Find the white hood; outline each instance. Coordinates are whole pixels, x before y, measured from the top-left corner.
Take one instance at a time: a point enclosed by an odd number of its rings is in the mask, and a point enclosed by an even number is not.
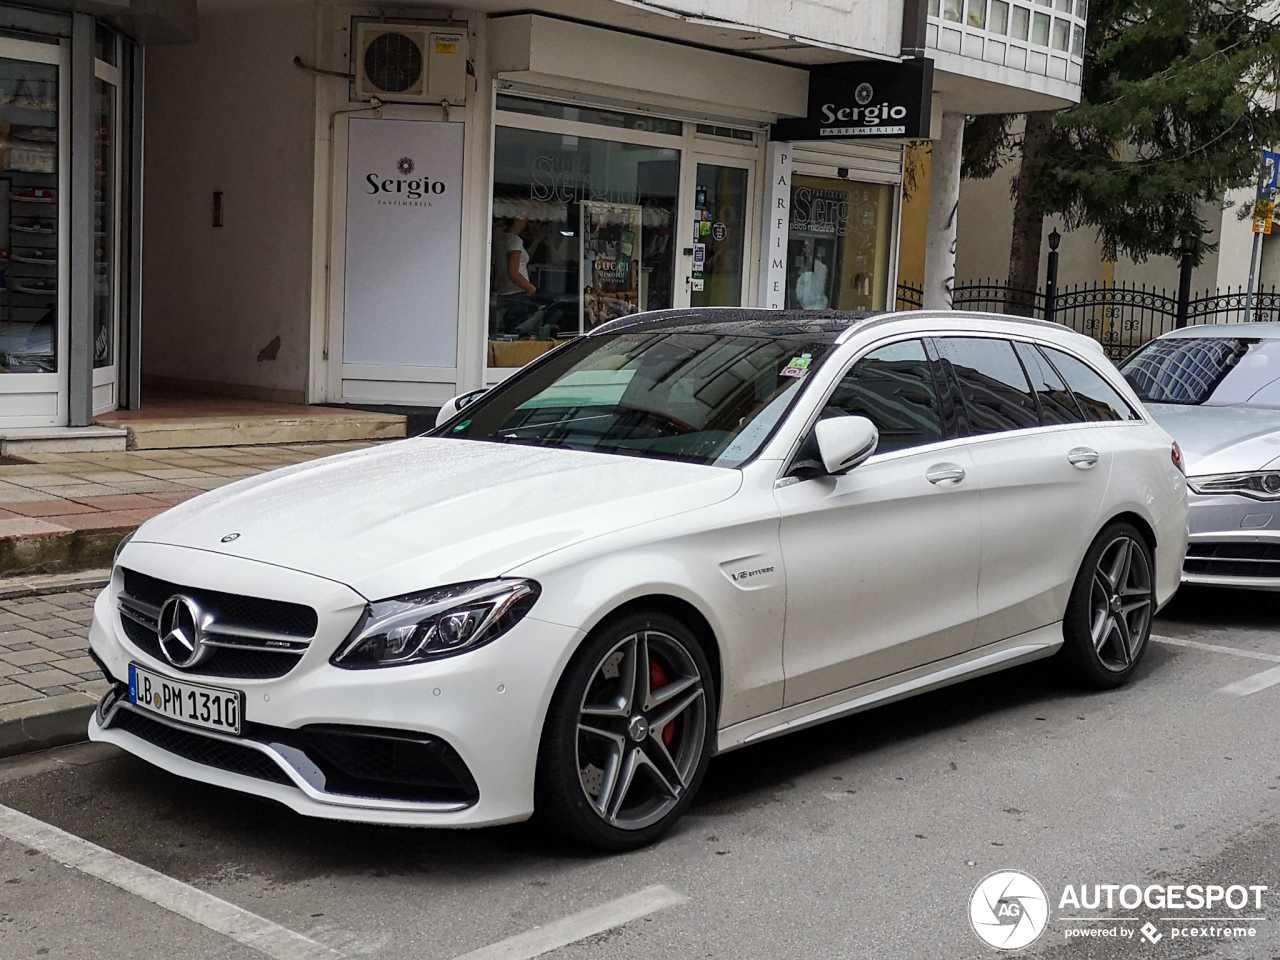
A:
[[[1146,403],[1146,408],[1161,427],[1177,441],[1184,454],[1188,475],[1196,476],[1257,471],[1280,462],[1280,410],[1256,407],[1166,404]]]
[[[446,583],[498,576],[524,562],[582,540],[721,502],[740,489],[740,471],[645,458],[466,440],[423,438],[394,443],[298,465],[240,481],[185,502],[140,527],[137,541],[171,544],[256,560],[311,573],[349,585],[370,599],[378,599]]]

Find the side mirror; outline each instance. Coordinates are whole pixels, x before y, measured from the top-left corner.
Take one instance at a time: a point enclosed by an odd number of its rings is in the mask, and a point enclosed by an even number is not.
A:
[[[473,402],[486,392],[487,388],[481,388],[456,396],[445,403],[440,409],[437,415],[435,426],[439,427],[457,415],[460,411]]]
[[[829,475],[842,475],[862,463],[875,452],[878,442],[878,429],[868,418],[861,416],[838,416],[820,420],[815,427],[815,434],[821,460]]]

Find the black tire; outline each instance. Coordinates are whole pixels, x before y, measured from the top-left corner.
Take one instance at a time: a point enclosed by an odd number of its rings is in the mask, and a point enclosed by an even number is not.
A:
[[[1064,620],[1064,656],[1079,680],[1092,687],[1107,689],[1121,686],[1130,679],[1148,646],[1155,609],[1155,566],[1150,546],[1141,531],[1130,522],[1116,521],[1102,530],[1086,553],[1070,596]]]
[[[650,844],[668,832],[684,813],[702,781],[713,747],[716,722],[716,693],[708,658],[693,633],[678,619],[655,610],[627,614],[596,629],[572,658],[551,701],[539,749],[535,806],[537,819],[576,842],[605,851],[624,851]],[[643,661],[648,670],[634,669]]]

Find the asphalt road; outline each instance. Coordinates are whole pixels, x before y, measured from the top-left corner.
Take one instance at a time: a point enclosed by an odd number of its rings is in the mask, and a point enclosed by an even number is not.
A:
[[[1280,958],[1280,681],[1247,694],[1229,687],[1280,666],[1280,597],[1186,589],[1158,620],[1156,634],[1198,645],[1154,642],[1134,683],[1120,691],[1087,694],[1061,680],[1053,660],[981,679],[718,758],[691,813],[667,840],[642,852],[612,857],[586,856],[525,825],[468,832],[418,831],[311,822],[273,805],[175,778],[103,747],[77,747],[0,764],[0,803],[252,912],[348,957],[450,959],[660,884],[687,897],[681,903],[561,947],[553,958],[994,958],[969,925],[969,903],[976,884],[993,871],[1011,868],[1031,873],[1047,891],[1051,912],[1047,930],[1026,952],[1037,957]],[[0,839],[0,958],[252,958],[264,954],[21,843]],[[1059,907],[1066,884],[1171,884],[1268,885],[1260,908],[1191,913],[1149,908],[1091,911]],[[1266,917],[1227,925],[1256,931],[1243,939],[1174,936],[1174,928],[1223,926],[1197,917]],[[1160,941],[1149,944],[1137,931],[1149,920]],[[493,956],[522,957],[518,942]],[[1133,935],[1078,936],[1094,928]]]

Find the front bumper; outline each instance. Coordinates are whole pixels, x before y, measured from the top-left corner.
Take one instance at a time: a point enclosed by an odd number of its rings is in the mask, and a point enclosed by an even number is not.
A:
[[[325,609],[363,608],[359,595],[319,604],[321,625],[315,641],[293,670],[278,678],[256,680],[186,675],[129,642],[117,608],[119,574],[96,601],[89,645],[118,686],[104,700],[88,725],[90,739],[114,744],[174,774],[281,802],[301,814],[330,819],[397,825],[469,827],[524,820],[532,813],[537,751],[547,706],[565,663],[581,637],[580,631],[527,617],[499,640],[469,653],[429,663],[380,669],[348,670],[332,666],[328,659],[351,627],[344,616],[327,633]],[[435,744],[440,755],[455,758],[472,790],[446,791],[437,799],[405,799],[406,791],[387,790],[396,796],[374,796],[367,783],[356,792],[310,749],[316,731],[337,729],[348,734],[361,731]],[[244,691],[243,737],[233,737],[169,721],[120,701],[131,661],[177,679]],[[229,586],[226,565],[252,563],[207,555],[187,558],[182,570],[173,570],[172,556],[166,556],[170,580],[219,588]],[[259,584],[274,571],[255,563]],[[130,551],[129,563],[138,566],[141,551]],[[296,596],[303,583],[285,584]]]
[[[1182,577],[1184,583],[1262,590],[1280,591],[1280,502],[1267,502],[1236,495],[1203,495],[1189,492],[1189,544]]]

